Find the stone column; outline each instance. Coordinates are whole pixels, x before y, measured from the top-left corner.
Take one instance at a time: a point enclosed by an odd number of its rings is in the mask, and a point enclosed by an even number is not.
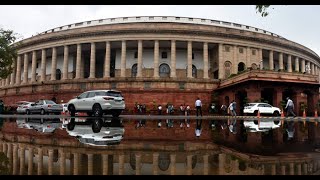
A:
[[[95,72],[96,68],[95,70],[96,58],[96,49],[95,42],[93,42],[91,43],[91,47],[90,62],[90,74],[89,78],[95,78]]]
[[[9,86],[10,82],[10,76],[11,75],[7,76],[5,83],[6,86]]]
[[[245,63],[246,61],[246,66],[249,67],[251,67],[251,63],[252,65],[251,60],[251,52],[252,54],[250,47],[246,47],[246,59]]]
[[[88,154],[88,175],[93,175],[93,154]]]
[[[126,75],[126,41],[124,40],[122,41],[121,52],[121,64],[120,73],[120,77],[125,77]]]
[[[311,74],[310,68],[311,70],[310,66],[311,68],[310,63],[310,61],[307,61],[307,65],[309,69],[306,70],[308,70],[307,73],[307,74]]]
[[[35,49],[32,53],[32,58],[31,73],[31,83],[32,83],[36,82],[36,68],[37,60],[36,53]]]
[[[193,78],[192,75],[192,41],[188,41],[187,50],[187,69],[188,67],[187,72],[187,78]]]
[[[79,153],[75,153],[73,154],[74,158],[74,166],[73,164],[74,168],[73,171],[73,175],[78,175],[79,167]]]
[[[237,74],[238,72],[238,50],[237,45],[234,45],[233,48],[233,60],[231,70],[232,68],[231,74]]]
[[[51,75],[51,80],[56,80],[56,74],[57,58],[57,49],[58,48],[54,47],[52,49],[52,60]]]
[[[141,175],[141,159],[142,155],[140,154],[135,154],[136,160],[136,175]]]
[[[176,78],[176,42],[177,41],[173,40],[171,42],[171,73],[170,77],[175,78]]]
[[[62,80],[64,80],[68,79],[68,65],[69,53],[69,49],[68,45],[65,45],[64,48],[64,54],[63,69]]]
[[[66,161],[66,155],[63,149],[59,149],[60,155],[60,160],[59,158],[60,166],[60,175],[65,175],[66,164],[65,159]]]
[[[226,154],[219,154],[218,159],[219,163],[218,161],[219,165],[218,172],[219,175],[224,175],[225,173],[225,169],[224,168],[226,160]]]
[[[304,73],[306,72],[305,64],[305,60],[303,59],[302,58],[301,65],[301,72]]]
[[[259,49],[258,51],[259,55],[259,59],[260,69],[263,69],[264,68],[263,61],[263,53],[262,49]]]
[[[81,58],[82,50],[80,42],[78,45],[77,43],[77,47],[76,62],[76,75],[75,79],[80,79],[81,77],[80,73],[81,67]]]
[[[203,175],[208,175],[209,169],[209,161],[208,163],[209,159],[209,155],[208,154],[204,154],[206,155],[203,155],[203,161],[204,165],[203,169],[204,167],[203,171]]]
[[[187,163],[186,174],[188,175],[192,175],[192,155],[187,155]]]
[[[281,70],[285,69],[283,67],[283,54],[281,51],[279,54],[279,69]]]
[[[42,49],[41,64],[41,81],[44,81],[42,82],[46,81],[46,49]]]
[[[25,147],[23,145],[19,146],[20,148],[20,175],[24,175],[25,160]]]
[[[300,70],[299,65],[299,58],[297,57],[295,57],[295,71],[299,72],[299,68]]]
[[[286,171],[285,170],[286,166],[285,165],[281,165],[281,175],[286,175]]]
[[[13,144],[13,175],[17,175],[17,171],[18,167],[17,168],[18,164],[18,144]]]
[[[28,53],[25,53],[24,56],[24,73],[23,84],[29,83],[28,82]]]
[[[153,175],[158,175],[158,165],[159,161],[158,163],[159,153],[155,152],[154,154],[153,152]]]
[[[203,47],[203,56],[204,60],[203,58],[204,62],[203,77],[205,79],[209,79],[208,72],[208,43],[206,42],[204,42]]]
[[[9,168],[10,174],[12,171],[12,166],[13,162],[12,164],[13,160],[13,147],[12,143],[8,143],[8,149],[7,156],[9,160]]]
[[[53,171],[53,149],[49,149],[48,152],[48,175],[52,175]]]
[[[219,68],[218,72],[219,72],[218,78],[221,79],[225,79],[224,74],[225,70],[224,72],[224,67],[223,52],[223,44],[219,43],[218,48],[218,68]]]
[[[301,175],[301,164],[297,164],[297,175]]]
[[[15,84],[18,85],[20,85],[21,81],[21,55],[18,55],[17,60],[17,67],[16,80]]]
[[[137,62],[138,60],[137,67],[137,77],[142,77],[142,63],[143,49],[143,45],[142,40],[139,40],[138,43],[138,58]]]
[[[276,164],[272,164],[271,167],[271,175],[276,175]]]
[[[159,41],[157,40],[155,40],[154,45],[154,78],[159,78]]]
[[[102,173],[103,171],[103,175],[108,175],[108,154],[102,154],[102,163],[103,167],[101,168],[103,168]]]
[[[32,175],[33,169],[33,149],[34,148],[30,147],[28,149],[28,175]]]
[[[315,64],[311,63],[311,74],[314,75],[315,70],[314,69],[314,65]]]
[[[170,154],[170,163],[171,161],[170,166],[170,171],[171,175],[175,175],[176,173],[176,154]]]
[[[124,173],[124,161],[125,157],[124,154],[119,154],[119,175],[123,175]],[[137,170],[137,165],[136,168]]]
[[[303,165],[303,169],[304,175],[307,175],[308,173],[307,163],[304,163]]]
[[[43,150],[40,146],[38,149],[38,162],[37,169],[38,175],[42,175],[43,163]]]
[[[13,63],[12,66],[13,70],[11,75],[10,84],[10,85],[14,85],[15,84],[16,72],[16,59],[13,59]]]
[[[292,161],[289,165],[289,175],[294,175],[294,164]]]
[[[110,76],[110,52],[111,48],[110,41],[107,41],[106,44],[105,60],[104,65],[104,78],[109,78]]]
[[[274,70],[274,63],[273,56],[273,52],[271,49],[269,52],[269,70]]]
[[[288,72],[292,72],[292,64],[291,55],[288,55],[288,60],[287,64],[288,68],[287,70]]]

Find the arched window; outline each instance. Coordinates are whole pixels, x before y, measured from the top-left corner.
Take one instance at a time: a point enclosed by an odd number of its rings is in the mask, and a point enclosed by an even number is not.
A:
[[[238,72],[244,71],[245,69],[245,64],[242,62],[241,61],[238,65]]]
[[[232,63],[229,61],[225,62],[224,65],[225,69],[224,67],[225,71],[225,78],[228,78],[229,77],[231,73],[231,69]]]
[[[259,67],[254,63],[251,65],[252,69],[257,69]]]
[[[61,80],[61,70],[60,69],[56,69],[56,80]]]
[[[197,78],[197,69],[195,65],[192,65],[192,76],[193,78]],[[186,71],[186,77],[188,72],[189,71]],[[188,69],[188,66],[185,68]]]
[[[169,65],[164,63],[165,64],[161,64],[159,67],[159,73],[160,77],[170,77],[170,69]]]
[[[136,77],[137,75],[137,64],[135,64],[132,66],[131,73],[131,77]]]

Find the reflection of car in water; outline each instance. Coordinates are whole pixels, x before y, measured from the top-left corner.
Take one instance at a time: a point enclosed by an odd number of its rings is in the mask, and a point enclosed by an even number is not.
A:
[[[108,145],[119,144],[123,137],[125,131],[120,118],[87,118],[84,122],[80,119],[76,118],[71,118],[67,125],[66,124],[68,135],[76,137],[81,143],[88,144],[94,146],[104,146]]]
[[[15,121],[17,122],[18,128],[33,129],[39,132],[46,133],[51,133],[55,131],[55,129],[60,128],[62,127],[62,123],[61,123],[59,118],[52,119],[40,118],[19,118]]]
[[[274,120],[268,121],[261,121],[260,124],[260,126],[257,120],[253,121],[254,120],[246,121],[246,120],[243,122],[245,127],[248,132],[266,132],[272,129],[279,128],[281,124],[281,122],[279,121],[272,121]]]

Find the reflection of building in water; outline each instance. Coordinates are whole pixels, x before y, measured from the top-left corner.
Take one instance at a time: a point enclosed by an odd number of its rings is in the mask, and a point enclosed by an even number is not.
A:
[[[196,141],[189,140],[185,141],[160,141],[142,140],[135,136],[129,140],[123,140],[119,145],[102,147],[96,146],[88,146],[81,143],[73,137],[70,137],[66,131],[61,129],[56,129],[55,133],[45,134],[31,130],[18,128],[16,122],[11,122],[5,121],[0,135],[0,151],[7,155],[10,163],[8,167],[13,174],[75,174],[105,174],[183,174],[192,174],[199,175],[206,174],[210,175],[221,174],[288,174],[297,175],[304,174],[317,174],[320,167],[320,153],[312,151],[300,153],[295,152],[287,153],[280,153],[268,156],[246,153],[242,153],[234,149],[197,139]],[[303,146],[302,141],[304,138],[309,137],[311,141],[319,137],[319,128],[308,122],[305,127],[300,123],[295,124],[296,131],[294,139],[300,146]],[[261,139],[265,138],[261,132],[248,132],[246,145],[257,147],[263,143]],[[240,129],[236,134],[230,133],[223,141],[237,143],[237,137],[241,133]],[[280,127],[271,131],[271,136],[282,138],[278,133],[284,130]],[[155,121],[153,125],[157,131],[152,130],[153,133],[162,132],[167,132],[167,129],[157,130]],[[149,130],[148,127],[136,131],[143,133]],[[220,134],[229,132],[228,130],[216,132]],[[194,138],[194,129],[189,129]],[[202,125],[204,131],[210,127]],[[275,141],[272,143],[285,143],[283,142]],[[308,132],[307,136],[301,132]]]

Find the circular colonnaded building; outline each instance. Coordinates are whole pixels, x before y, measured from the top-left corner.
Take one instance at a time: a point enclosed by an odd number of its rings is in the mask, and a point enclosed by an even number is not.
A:
[[[240,24],[215,20],[185,17],[157,16],[147,17],[125,17],[95,20],[76,23],[55,28],[23,40],[15,44],[18,49],[18,57],[13,64],[14,71],[8,78],[1,80],[0,98],[8,105],[21,100],[35,101],[39,99],[55,99],[59,102],[66,102],[85,91],[96,89],[113,89],[120,90],[125,98],[127,109],[132,109],[135,103],[145,104],[150,109],[159,104],[173,103],[176,107],[182,104],[188,104],[194,107],[194,103],[197,97],[201,99],[206,110],[213,101],[216,105],[227,104],[234,100],[239,104],[239,113],[246,102],[266,101],[272,105],[279,107],[281,102],[288,96],[292,98],[296,106],[295,111],[300,114],[299,108],[307,104],[309,114],[315,109],[319,98],[319,56],[309,48],[262,29]]]

